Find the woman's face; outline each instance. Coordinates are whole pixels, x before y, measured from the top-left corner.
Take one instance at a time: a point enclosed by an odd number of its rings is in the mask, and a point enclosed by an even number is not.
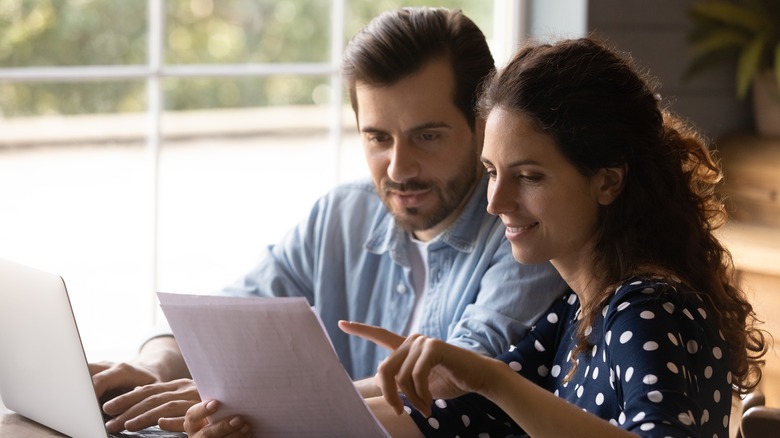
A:
[[[510,241],[514,257],[521,263],[532,264],[550,260],[560,270],[580,269],[589,260],[599,217],[599,209],[603,199],[604,178],[601,172],[592,177],[585,176],[563,155],[552,137],[539,131],[528,116],[497,107],[490,112],[486,122],[485,137],[482,160],[490,176],[488,191],[488,212],[500,217],[506,226],[506,237]]]

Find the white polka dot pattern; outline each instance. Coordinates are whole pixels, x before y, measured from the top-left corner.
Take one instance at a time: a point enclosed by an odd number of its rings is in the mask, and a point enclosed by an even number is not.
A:
[[[651,280],[636,280],[621,287],[586,329],[591,346],[577,359],[578,367],[570,381],[564,381],[570,370],[574,335],[579,321],[579,304],[574,293],[565,296],[544,315],[526,338],[520,340],[515,349],[501,356],[512,369],[561,398],[622,428],[643,436],[728,436],[731,375],[728,368],[727,347],[711,316],[714,310],[696,294],[680,292],[682,288]],[[437,400],[433,406],[433,417],[425,418],[412,409],[412,417],[427,436],[494,436],[523,435],[522,430],[496,406],[478,395],[470,394],[455,400]]]

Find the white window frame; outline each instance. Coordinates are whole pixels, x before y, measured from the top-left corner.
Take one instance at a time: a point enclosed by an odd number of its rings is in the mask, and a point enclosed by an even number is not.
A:
[[[243,64],[202,64],[172,65],[164,63],[164,25],[165,19],[164,0],[147,0],[148,33],[147,62],[143,65],[36,67],[0,68],[0,83],[27,82],[75,82],[135,80],[145,80],[147,100],[145,129],[147,164],[149,171],[150,212],[149,268],[151,283],[148,290],[157,291],[158,273],[158,215],[159,167],[161,136],[161,124],[164,106],[161,82],[163,78],[206,77],[265,77],[275,75],[299,75],[326,76],[330,77],[329,130],[329,144],[333,151],[332,177],[335,184],[340,173],[343,92],[339,69],[343,51],[345,0],[332,0],[331,5],[330,61],[321,63]],[[493,32],[492,51],[500,67],[509,57],[526,31],[525,19],[529,0],[493,0]],[[151,292],[150,297],[152,308],[157,309],[156,299]]]

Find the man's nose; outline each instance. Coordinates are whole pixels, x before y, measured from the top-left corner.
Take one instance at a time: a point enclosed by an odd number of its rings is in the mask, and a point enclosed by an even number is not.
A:
[[[404,182],[416,177],[419,173],[419,164],[417,161],[413,146],[404,141],[397,141],[394,146],[391,153],[390,162],[387,169],[388,177],[395,182]]]

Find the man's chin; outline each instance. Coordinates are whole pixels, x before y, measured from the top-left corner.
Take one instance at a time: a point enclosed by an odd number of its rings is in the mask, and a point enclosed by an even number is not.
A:
[[[394,214],[396,222],[401,228],[410,233],[418,233],[427,231],[433,229],[443,221],[428,215],[423,215],[418,212],[414,214],[407,212],[400,214]]]
[[[394,214],[395,219],[397,224],[404,230],[412,233],[425,230],[430,227],[425,227],[420,217],[403,213],[405,214]]]
[[[445,214],[441,208],[404,207],[385,198],[385,204],[393,215],[397,224],[406,231],[414,233],[430,230],[440,223],[447,217],[449,213]]]

